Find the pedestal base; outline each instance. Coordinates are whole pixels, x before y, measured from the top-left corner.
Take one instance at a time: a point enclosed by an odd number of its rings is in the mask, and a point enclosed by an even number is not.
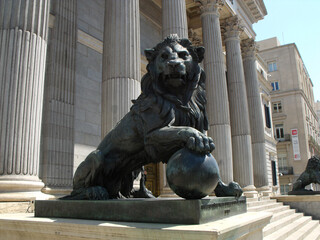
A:
[[[1,240],[19,240],[23,239],[42,240],[69,239],[67,240],[92,240],[111,239],[115,240],[126,239],[152,240],[167,239],[181,239],[190,240],[199,239],[204,240],[233,239],[250,240],[263,239],[262,229],[270,222],[272,214],[265,212],[250,212],[199,225],[185,225],[125,222],[110,222],[90,220],[69,219],[57,218],[39,218],[35,217],[31,214],[26,214],[0,215],[0,232]]]
[[[246,212],[246,197],[241,197],[237,200],[233,197],[225,197],[221,198],[213,197],[196,200],[187,200],[179,198],[167,199],[127,199],[100,201],[68,200],[61,200],[35,201],[35,217],[53,217],[98,220],[117,221],[135,222],[158,223],[185,224],[197,224],[204,223],[239,214]]]

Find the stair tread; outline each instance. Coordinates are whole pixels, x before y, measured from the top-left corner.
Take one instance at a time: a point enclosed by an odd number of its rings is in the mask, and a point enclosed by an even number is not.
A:
[[[317,221],[310,221],[305,225],[301,227],[296,231],[292,234],[288,236],[289,237],[285,239],[288,240],[296,240],[305,239],[304,237],[309,233],[307,232],[312,232],[319,224],[319,222]],[[319,233],[320,235],[320,232]]]
[[[320,238],[320,224],[318,224],[318,225],[315,229],[306,236],[305,236],[304,240],[319,240]]]
[[[296,213],[297,212],[293,209],[285,209],[285,210],[277,212],[278,213],[274,213],[271,219],[271,222],[270,223],[276,222],[278,220],[286,216],[292,215]]]
[[[263,239],[268,240],[270,240],[283,239],[287,237],[291,234],[298,230],[301,225],[305,225],[307,222],[311,221],[311,217],[306,217],[304,216],[291,223],[284,227],[283,227],[269,235],[268,235]]]
[[[270,209],[282,206],[284,206],[280,203],[267,203],[269,204],[262,205],[251,207],[248,208],[248,212],[250,209],[250,211],[254,211],[262,209],[261,210],[261,211],[265,209]]]
[[[265,232],[266,232],[272,229],[279,229],[279,226],[281,226],[285,224],[286,226],[291,223],[297,220],[302,217],[303,217],[303,214],[301,213],[295,213],[297,214],[292,214],[288,216],[286,216],[282,218],[267,225],[263,230]]]
[[[275,199],[269,199],[271,200],[257,201],[247,202],[247,207],[249,208],[258,206],[262,206],[270,203],[277,203]]]

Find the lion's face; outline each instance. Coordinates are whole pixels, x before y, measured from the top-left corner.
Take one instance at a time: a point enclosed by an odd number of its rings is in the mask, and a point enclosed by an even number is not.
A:
[[[320,171],[320,161],[319,157],[315,156],[314,156],[312,157],[308,160],[308,163],[306,168],[309,170],[316,171]]]
[[[162,95],[166,94],[170,94],[174,96],[184,104],[188,102],[193,92],[197,87],[200,79],[201,71],[199,64],[203,60],[204,51],[204,47],[194,47],[189,40],[175,38],[175,36],[171,36],[172,38],[169,37],[152,49],[145,50],[146,56],[149,62],[148,69],[152,82],[153,89]]]
[[[175,44],[172,46],[166,46],[161,49],[159,53],[155,59],[155,65],[157,73],[158,73],[159,79],[163,85],[167,90],[173,89],[177,89],[177,90],[186,86],[188,80],[187,75],[191,70],[193,62],[192,56],[190,55],[188,50],[179,44]]]

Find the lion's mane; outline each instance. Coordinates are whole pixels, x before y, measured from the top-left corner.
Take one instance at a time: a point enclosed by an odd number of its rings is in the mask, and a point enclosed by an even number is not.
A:
[[[174,110],[174,116],[175,120],[173,125],[184,126],[189,126],[197,129],[202,132],[208,130],[208,123],[206,111],[205,75],[204,70],[200,67],[199,62],[201,62],[203,58],[203,52],[200,54],[198,49],[187,39],[180,39],[175,35],[171,35],[155,47],[153,57],[149,61],[147,68],[148,72],[144,75],[141,81],[141,87],[142,93],[136,101],[142,101],[153,96],[156,98],[156,102],[162,110],[162,115],[166,115],[168,111]],[[156,72],[154,64],[154,59],[162,48],[166,46],[171,46],[175,44],[180,44],[188,50],[193,59],[192,68],[187,74],[187,90],[183,93],[188,100],[185,104],[174,95],[169,93],[163,89],[161,87],[159,83],[159,76]]]

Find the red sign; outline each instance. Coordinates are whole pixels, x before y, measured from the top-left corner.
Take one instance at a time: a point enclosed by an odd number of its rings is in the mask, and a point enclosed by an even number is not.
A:
[[[297,135],[298,133],[297,129],[292,129],[292,135]]]

